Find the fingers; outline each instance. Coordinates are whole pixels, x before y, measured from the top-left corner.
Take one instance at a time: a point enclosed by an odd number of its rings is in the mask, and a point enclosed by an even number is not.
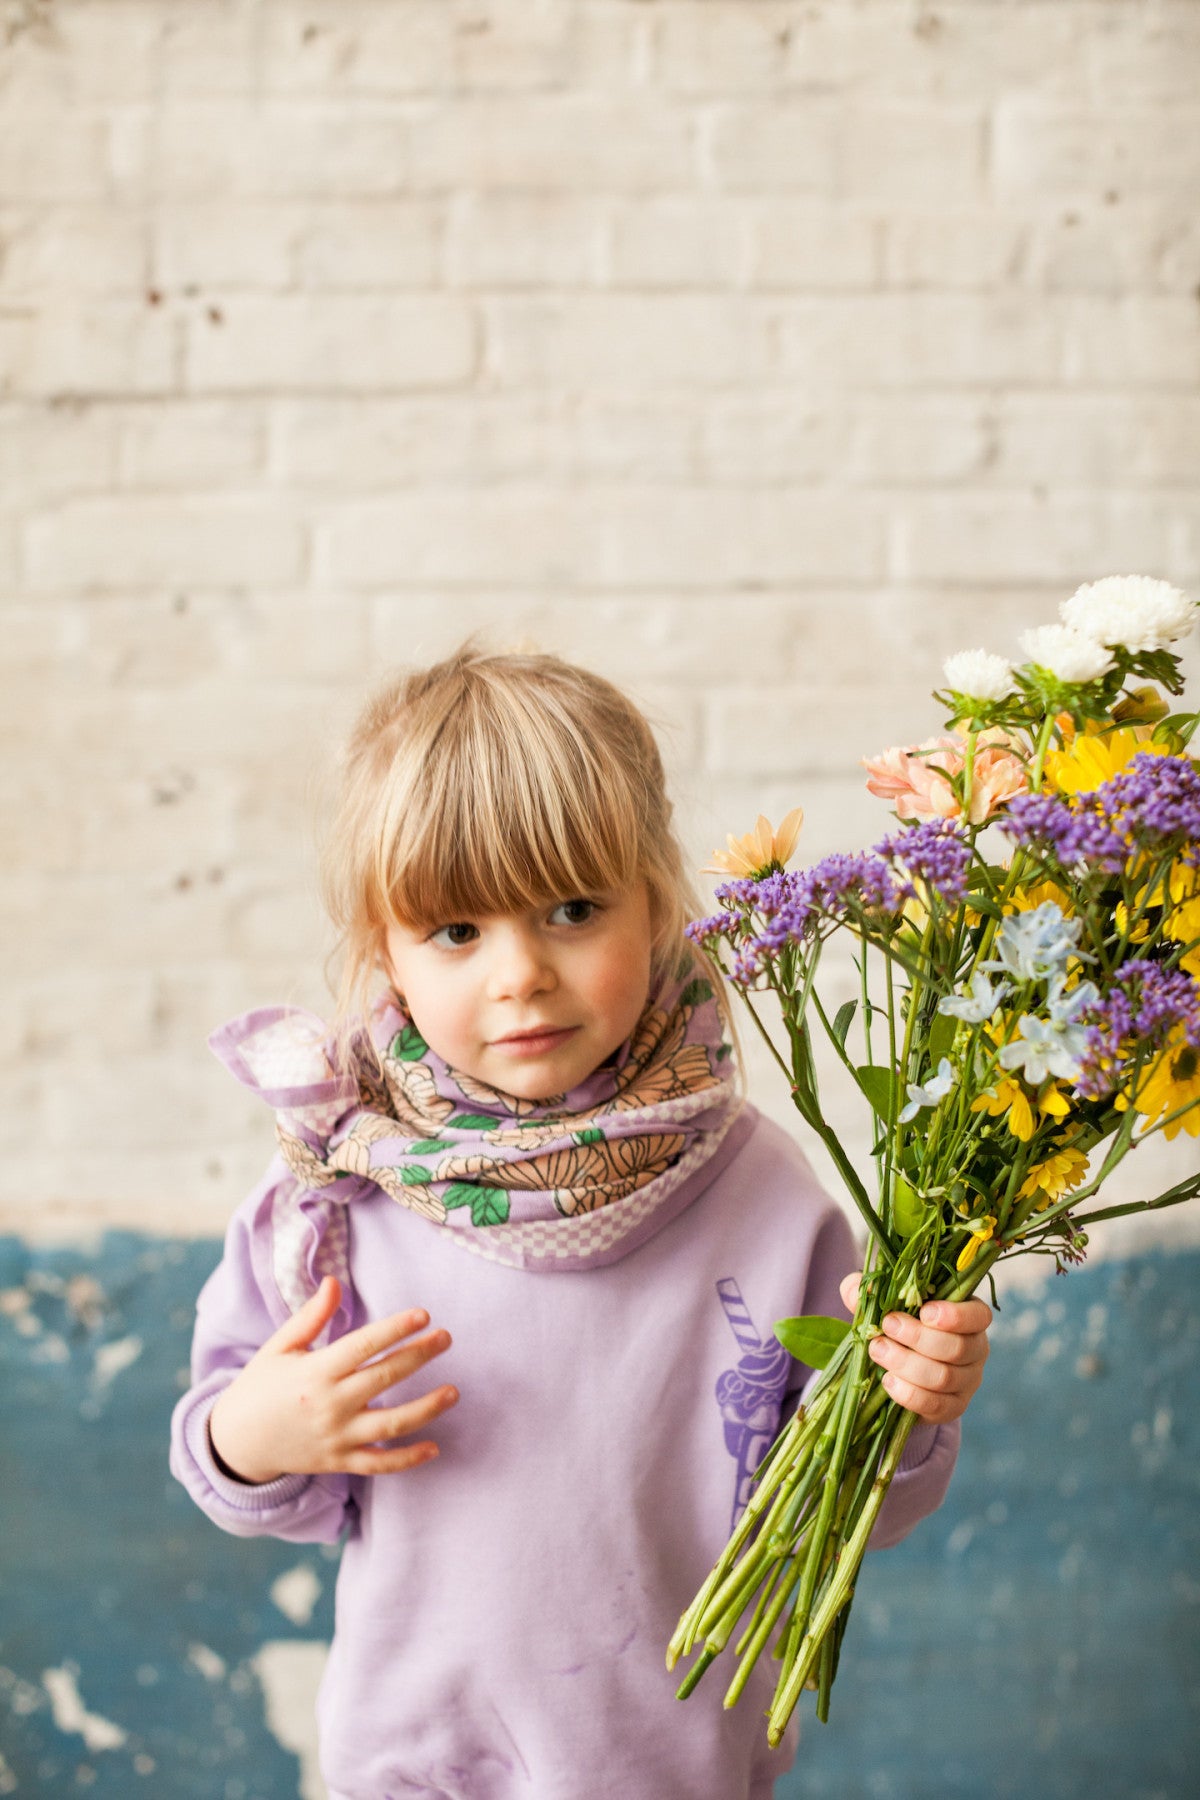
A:
[[[313,1342],[336,1312],[341,1299],[341,1287],[337,1279],[331,1276],[323,1279],[315,1294],[284,1323],[262,1346],[262,1351],[270,1353],[283,1353],[307,1348]]]
[[[459,1393],[453,1386],[442,1386],[417,1399],[389,1408],[365,1408],[347,1432],[349,1443],[355,1447],[373,1445],[408,1434],[423,1427],[446,1412],[458,1402]]]
[[[452,1341],[448,1331],[438,1329],[387,1356],[358,1369],[343,1378],[341,1384],[347,1400],[362,1407],[401,1381],[405,1380],[430,1361],[450,1347]]]
[[[961,1416],[980,1384],[989,1349],[985,1328],[992,1311],[982,1302],[933,1302],[922,1308],[920,1320],[905,1314],[887,1314],[881,1334],[870,1342],[867,1353],[885,1370],[881,1383],[894,1400],[928,1421],[942,1422]],[[933,1314],[942,1324],[923,1323]]]
[[[429,1314],[422,1308],[413,1308],[370,1323],[339,1338],[325,1353],[330,1373],[336,1378],[352,1374],[364,1364],[388,1351],[395,1343],[424,1328],[429,1322]]]
[[[429,1440],[415,1445],[392,1449],[366,1449],[348,1454],[338,1467],[350,1474],[372,1476],[412,1469],[436,1459],[439,1453],[437,1445]]]
[[[963,1302],[928,1301],[921,1307],[919,1316],[922,1322],[941,1331],[951,1331],[966,1335],[973,1335],[987,1330],[993,1316],[991,1307],[977,1297]]]
[[[986,1326],[991,1318],[991,1310],[982,1302],[953,1303],[936,1302],[923,1307],[919,1319],[903,1313],[888,1313],[881,1322],[886,1337],[936,1362],[961,1364],[986,1360],[988,1349]],[[944,1318],[945,1323],[929,1323],[928,1316],[935,1308],[939,1318]]]
[[[844,1277],[840,1284],[839,1290],[844,1306],[853,1315],[857,1301],[861,1278],[861,1271],[856,1271]]]

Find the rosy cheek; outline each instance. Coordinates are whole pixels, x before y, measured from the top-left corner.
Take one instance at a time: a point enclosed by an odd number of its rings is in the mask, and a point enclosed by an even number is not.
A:
[[[632,954],[629,959],[607,964],[597,974],[593,992],[603,1011],[609,1016],[633,1024],[641,1014],[649,994],[649,971],[641,967],[641,959]]]

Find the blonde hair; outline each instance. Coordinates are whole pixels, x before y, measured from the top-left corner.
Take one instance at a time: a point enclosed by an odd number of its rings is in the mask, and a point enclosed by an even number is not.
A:
[[[428,928],[464,917],[523,910],[546,901],[647,882],[651,923],[651,983],[688,964],[710,980],[735,1054],[739,1048],[726,986],[684,934],[684,924],[701,911],[674,828],[662,762],[650,724],[634,703],[609,681],[551,654],[527,650],[487,653],[471,638],[446,659],[426,669],[396,673],[367,701],[344,748],[334,809],[320,849],[320,878],[325,905],[338,935],[329,961],[339,961],[335,1031],[345,1044],[369,1009],[373,979],[386,968],[386,932],[394,924]]]

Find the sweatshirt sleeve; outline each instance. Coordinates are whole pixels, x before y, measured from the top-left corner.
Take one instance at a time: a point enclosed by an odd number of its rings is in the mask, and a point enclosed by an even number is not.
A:
[[[871,1535],[868,1549],[888,1548],[902,1541],[921,1519],[938,1508],[946,1497],[961,1441],[961,1421],[938,1424],[919,1421],[913,1427]],[[840,1298],[839,1285],[844,1276],[863,1265],[848,1222],[840,1210],[832,1205],[817,1232],[802,1311],[843,1319],[851,1317]],[[816,1374],[797,1364],[798,1379],[787,1395],[788,1409],[816,1379]]]
[[[246,1484],[226,1475],[214,1459],[208,1428],[209,1416],[220,1393],[289,1314],[270,1276],[265,1246],[269,1239],[270,1206],[281,1183],[295,1181],[277,1156],[263,1181],[241,1206],[229,1225],[222,1260],[199,1294],[191,1360],[191,1385],[173,1410],[169,1468],[202,1510],[221,1528],[237,1536],[269,1535],[292,1541],[337,1542],[356,1515],[352,1478],[346,1475],[286,1475],[268,1484]]]

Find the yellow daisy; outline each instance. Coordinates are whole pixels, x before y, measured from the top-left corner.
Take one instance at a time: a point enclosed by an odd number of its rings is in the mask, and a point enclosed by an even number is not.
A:
[[[1018,1199],[1028,1198],[1040,1189],[1044,1196],[1037,1209],[1042,1210],[1084,1182],[1088,1168],[1088,1157],[1078,1149],[1065,1148],[1054,1151],[1042,1161],[1031,1168],[1018,1192]]]
[[[1155,1122],[1187,1107],[1183,1115],[1163,1127],[1163,1135],[1171,1141],[1181,1129],[1194,1137],[1200,1137],[1200,1051],[1186,1043],[1183,1026],[1177,1026],[1171,1034],[1163,1050],[1143,1078],[1132,1103],[1136,1112],[1146,1118],[1146,1130],[1152,1129]],[[1119,1110],[1126,1110],[1131,1101],[1123,1093],[1115,1103]]]
[[[1026,887],[1018,886],[1006,900],[1003,909],[1006,914],[1034,910],[1045,902],[1052,901],[1059,907],[1065,917],[1073,916],[1075,909],[1070,895],[1053,881],[1046,880]]]
[[[1137,753],[1170,754],[1168,746],[1150,741],[1145,728],[1126,727],[1097,735],[1087,731],[1075,735],[1068,749],[1048,753],[1044,768],[1046,781],[1061,793],[1072,794],[1091,792],[1116,775]]]
[[[1032,1138],[1036,1127],[1032,1107],[1019,1081],[1012,1076],[1003,1076],[993,1089],[978,1096],[971,1104],[971,1112],[984,1111],[994,1117],[1004,1116],[1009,1131],[1021,1141],[1026,1142]]]

